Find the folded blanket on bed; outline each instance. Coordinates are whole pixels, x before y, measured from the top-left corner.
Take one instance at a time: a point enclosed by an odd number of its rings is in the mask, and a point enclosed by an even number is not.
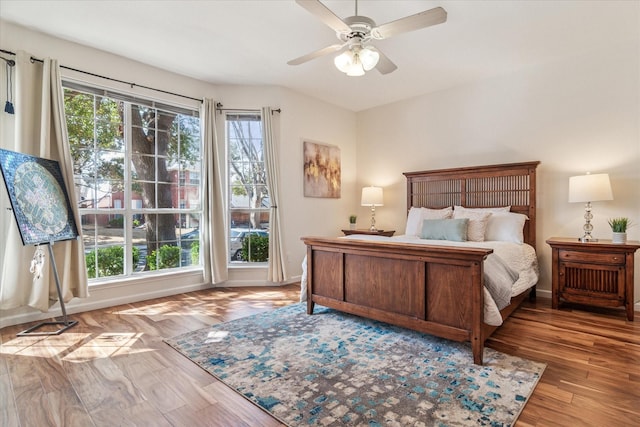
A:
[[[510,304],[512,289],[513,284],[519,279],[519,273],[514,270],[500,257],[496,254],[492,253],[485,259],[484,266],[484,284],[486,288],[495,302],[499,311]]]

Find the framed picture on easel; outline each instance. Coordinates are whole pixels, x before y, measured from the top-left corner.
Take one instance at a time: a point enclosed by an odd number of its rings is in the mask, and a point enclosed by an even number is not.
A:
[[[0,167],[21,237],[24,245],[36,245],[78,238],[78,233],[59,163],[56,161],[2,149],[0,149]]]

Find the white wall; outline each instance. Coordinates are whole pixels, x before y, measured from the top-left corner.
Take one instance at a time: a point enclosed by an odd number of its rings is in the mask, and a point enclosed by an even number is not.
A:
[[[568,177],[588,172],[609,172],[615,201],[594,203],[594,237],[611,238],[606,219],[615,216],[628,216],[637,225],[628,230],[629,239],[640,240],[640,47],[636,41],[583,55],[565,58],[526,70],[372,109],[358,114],[358,186],[374,183],[385,187],[385,205],[376,215],[381,228],[405,229],[406,188],[402,172],[428,169],[539,160],[538,219],[537,243],[542,274],[538,289],[550,290],[550,249],[544,241],[553,236],[582,236],[584,205],[568,203]],[[640,301],[640,254],[636,252],[635,300]]]
[[[282,216],[287,273],[292,280],[299,279],[305,248],[299,237],[305,235],[337,235],[347,224],[355,191],[355,163],[356,117],[354,113],[280,87],[266,86],[227,86],[215,85],[167,72],[135,61],[55,38],[2,21],[0,25],[1,48],[12,51],[23,50],[38,58],[48,57],[57,59],[61,65],[200,99],[207,96],[223,103],[225,108],[251,109],[269,105],[283,110],[276,118],[276,127],[280,135],[279,146],[282,188],[279,210]],[[90,289],[91,296],[87,299],[75,299],[66,305],[69,313],[184,292],[205,287],[201,271],[174,277],[159,275],[150,280],[117,281]],[[304,138],[340,146],[342,158],[342,199],[315,199],[303,197],[302,182],[302,142]],[[63,76],[161,100],[197,107],[199,102],[112,82],[63,69]],[[1,311],[0,326],[45,318],[60,314],[57,303],[47,315],[25,307],[14,310]],[[241,268],[230,271],[230,280],[223,286],[252,285],[265,284],[266,269]],[[29,268],[28,259],[23,268]]]

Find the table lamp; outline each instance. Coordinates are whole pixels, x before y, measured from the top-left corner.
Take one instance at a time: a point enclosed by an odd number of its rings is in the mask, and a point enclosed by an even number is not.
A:
[[[375,206],[383,206],[383,191],[381,187],[375,187],[371,186],[369,187],[365,187],[362,189],[361,204],[363,206],[371,206],[371,225],[369,230],[374,232],[377,231],[375,224]]]
[[[578,239],[582,242],[595,242],[598,240],[593,238],[591,234],[593,227],[590,222],[593,217],[591,210],[591,202],[598,201],[613,200],[612,192],[608,174],[591,174],[587,173],[586,175],[574,176],[569,178],[569,202],[585,202],[585,212],[584,217],[586,222],[583,227],[584,235]]]

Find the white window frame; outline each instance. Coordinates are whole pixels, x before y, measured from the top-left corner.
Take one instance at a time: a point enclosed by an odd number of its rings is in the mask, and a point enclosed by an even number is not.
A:
[[[132,139],[130,118],[133,104],[193,117],[199,117],[199,111],[195,109],[186,109],[182,107],[133,96],[93,86],[67,81],[63,81],[64,88],[90,95],[96,95],[124,102],[123,122],[124,156],[124,202],[122,207],[107,209],[96,206],[94,200],[91,208],[79,208],[79,215],[123,215],[125,223],[123,228],[124,248],[124,271],[122,275],[97,277],[89,280],[89,285],[93,286],[118,280],[140,279],[156,274],[175,273],[179,274],[189,271],[202,270],[202,252],[198,264],[167,269],[139,272],[134,272],[135,266],[131,263],[133,249],[132,228],[130,222],[134,215],[149,213],[158,215],[171,214],[179,218],[183,215],[195,215],[200,217],[200,223],[204,220],[202,208],[204,193],[203,183],[199,182],[199,199],[196,205],[187,209],[173,208],[145,208],[134,206],[140,204],[137,200],[132,199],[131,180]],[[188,175],[188,170],[179,170],[176,174],[176,180],[179,190],[192,184],[186,182],[182,186],[179,181],[181,173]],[[197,175],[202,177],[204,164],[200,160]],[[109,246],[96,243],[89,249],[97,249]],[[203,140],[201,135],[200,140],[200,153],[204,152]],[[178,233],[176,237],[178,246],[181,246],[181,237]],[[181,193],[176,196],[181,197]]]

